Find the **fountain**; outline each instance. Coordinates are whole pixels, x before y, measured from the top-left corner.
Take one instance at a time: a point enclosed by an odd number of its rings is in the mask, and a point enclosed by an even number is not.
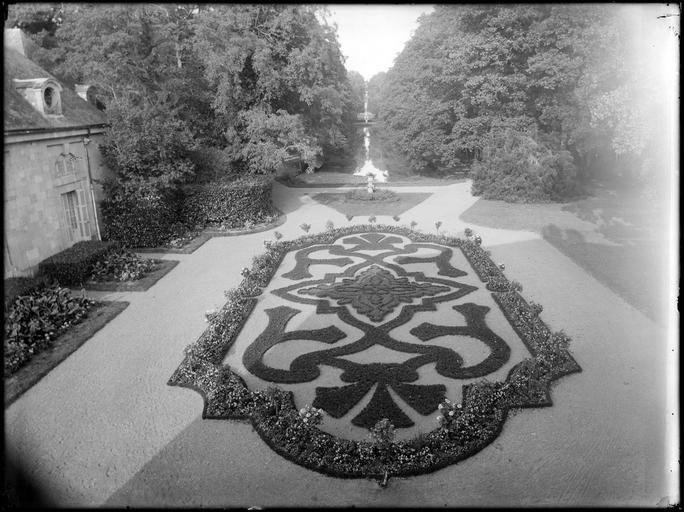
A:
[[[355,176],[364,176],[368,177],[368,183],[369,193],[372,193],[371,184],[374,182],[388,182],[388,172],[378,169],[372,162],[370,154],[370,128],[366,126],[364,130],[365,161],[361,168],[354,173]],[[367,123],[368,117],[368,93],[366,89],[364,108],[364,118]]]

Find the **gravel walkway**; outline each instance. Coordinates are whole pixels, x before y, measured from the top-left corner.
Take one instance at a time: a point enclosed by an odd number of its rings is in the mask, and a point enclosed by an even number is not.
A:
[[[241,280],[239,269],[249,264],[275,230],[242,236],[211,239],[192,254],[169,254],[162,257],[181,261],[176,268],[146,292],[96,293],[91,295],[130,302],[130,306],[5,411],[6,450],[42,488],[55,506],[349,506],[445,506],[616,505],[651,506],[667,504],[672,446],[667,437],[666,373],[667,333],[623,301],[534,233],[472,227],[481,234],[495,261],[506,263],[506,276],[524,284],[523,296],[544,305],[543,319],[554,330],[564,329],[573,339],[570,350],[584,371],[561,379],[553,388],[554,407],[516,412],[508,420],[500,437],[490,446],[469,459],[427,476],[392,480],[387,490],[370,481],[332,479],[289,463],[270,450],[245,422],[201,420],[202,400],[199,393],[165,384],[183,358],[183,349],[205,330],[204,311],[223,305],[223,293]],[[457,217],[474,202],[467,182],[444,187],[402,187],[400,191],[435,191],[432,197],[403,214],[401,224],[416,220],[420,230],[433,231],[436,219],[444,222],[440,230],[459,234],[466,225]],[[287,223],[277,228],[287,239],[301,235],[300,223],[311,223],[313,232],[322,230],[329,219],[338,227],[349,224],[343,215],[316,202],[309,196],[327,189],[291,189],[275,184],[274,203],[287,214]],[[379,217],[378,223],[396,224],[389,218]]]

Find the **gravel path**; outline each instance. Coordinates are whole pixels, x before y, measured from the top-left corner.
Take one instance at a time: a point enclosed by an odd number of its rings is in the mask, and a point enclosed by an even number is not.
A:
[[[668,489],[670,455],[665,422],[670,413],[665,402],[667,333],[607,289],[534,233],[471,227],[481,234],[495,261],[506,263],[506,275],[524,284],[523,296],[544,305],[542,317],[553,330],[564,329],[573,339],[570,350],[584,371],[561,379],[553,388],[554,407],[517,412],[508,420],[500,437],[490,446],[469,459],[427,476],[392,480],[387,490],[370,481],[333,479],[291,464],[271,451],[244,422],[201,420],[202,398],[193,391],[165,384],[183,358],[183,349],[205,330],[204,311],[223,305],[223,292],[239,283],[241,267],[249,265],[253,255],[262,252],[264,239],[273,239],[273,231],[210,240],[192,254],[169,254],[162,257],[181,261],[177,267],[146,292],[100,293],[96,296],[130,301],[131,305],[5,411],[6,450],[43,489],[51,502],[58,506],[355,506],[612,505],[655,506],[674,491]],[[457,217],[474,202],[466,182],[444,187],[402,187],[402,191],[435,191],[435,195],[402,215],[402,223],[417,220],[419,229],[432,232],[436,219],[444,222],[440,230],[459,234],[466,225]],[[306,196],[326,189],[291,189],[275,184],[274,203],[287,214],[287,223],[277,228],[287,239],[301,235],[300,223],[311,223],[313,232],[321,230],[329,219],[338,227],[349,224],[344,216]],[[379,217],[378,223],[396,224],[389,218]]]

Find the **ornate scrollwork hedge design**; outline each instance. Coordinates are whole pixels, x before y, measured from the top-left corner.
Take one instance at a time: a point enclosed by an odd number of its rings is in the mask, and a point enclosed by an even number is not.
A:
[[[338,477],[420,474],[435,470],[477,453],[498,435],[510,407],[536,407],[550,405],[549,382],[580,369],[567,350],[568,338],[561,333],[551,333],[479,245],[467,240],[417,233],[409,229],[389,226],[353,226],[270,245],[266,254],[257,258],[239,288],[227,294],[228,301],[202,337],[187,349],[184,361],[168,383],[198,390],[205,398],[204,418],[249,418],[259,435],[278,453],[303,466]],[[511,350],[506,341],[489,328],[486,321],[490,308],[467,299],[476,287],[458,280],[468,273],[451,265],[453,250],[461,250],[533,357],[512,366],[505,382],[470,384],[463,387],[463,406],[454,422],[410,440],[393,442],[380,461],[371,443],[339,438],[301,421],[291,392],[249,390],[242,379],[223,364],[223,359],[242,328],[263,287],[267,286],[287,253],[295,250],[294,266],[281,276],[292,283],[269,292],[284,300],[282,305],[265,310],[269,323],[245,349],[241,358],[245,368],[260,379],[276,384],[315,382],[323,365],[340,369],[341,386],[317,386],[313,405],[334,418],[344,418],[365,396],[371,396],[366,406],[350,418],[351,424],[370,430],[381,418],[388,418],[396,428],[410,427],[414,423],[392,394],[420,415],[432,414],[447,396],[444,384],[420,384],[417,370],[430,363],[438,374],[449,379],[470,379],[489,375],[509,362]],[[466,322],[456,326],[425,321],[409,329],[416,342],[397,339],[391,331],[404,325],[418,313],[434,311],[443,302]],[[323,348],[296,356],[286,368],[271,368],[263,358],[272,347],[294,340],[322,341]],[[489,355],[475,364],[467,365],[455,349],[432,342],[443,336],[463,336],[483,343]],[[318,329],[287,329],[305,305],[320,315],[334,315],[343,323]],[[374,346],[408,354],[404,362],[358,362],[344,357],[362,352]],[[315,278],[310,269],[317,264],[339,266],[341,271]],[[405,266],[416,263],[435,265],[434,276],[406,270]],[[363,334],[357,339],[350,340],[343,326],[347,324]],[[415,253],[428,248],[437,254],[426,256]],[[315,258],[316,252],[327,252],[328,258]]]

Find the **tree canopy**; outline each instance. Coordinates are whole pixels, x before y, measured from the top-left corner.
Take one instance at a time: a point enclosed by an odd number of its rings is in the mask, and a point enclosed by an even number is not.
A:
[[[334,29],[325,22],[320,8],[304,5],[114,4],[55,4],[12,5],[9,22],[28,31],[41,47],[33,58],[68,84],[89,83],[97,86],[102,100],[113,113],[110,120],[114,123],[136,116],[126,110],[149,111],[148,119],[153,119],[161,112],[181,129],[189,131],[194,143],[223,147],[231,155],[236,167],[245,172],[273,172],[283,160],[296,155],[312,170],[320,166],[328,154],[350,151],[348,140],[359,99],[351,84],[357,77],[347,73]],[[123,133],[113,124],[111,134]]]
[[[652,139],[644,128],[649,124],[646,117],[654,102],[647,99],[649,84],[632,58],[630,27],[619,9],[610,5],[481,5],[437,6],[433,12],[421,17],[416,31],[387,73],[375,76],[369,81],[369,102],[383,121],[389,140],[402,151],[416,170],[454,167],[462,162],[477,162],[476,189],[485,193],[493,191],[494,183],[521,169],[501,159],[501,147],[521,155],[540,152],[550,156],[544,160],[549,166],[544,179],[557,182],[544,188],[544,194],[530,193],[530,199],[549,198],[574,192],[569,183],[590,172],[593,160],[605,151],[637,161],[642,157]],[[540,173],[539,169],[527,162],[523,174],[528,177]],[[506,190],[498,187],[493,196],[506,199]],[[483,180],[488,171],[498,175]],[[527,153],[513,148],[527,147]]]

